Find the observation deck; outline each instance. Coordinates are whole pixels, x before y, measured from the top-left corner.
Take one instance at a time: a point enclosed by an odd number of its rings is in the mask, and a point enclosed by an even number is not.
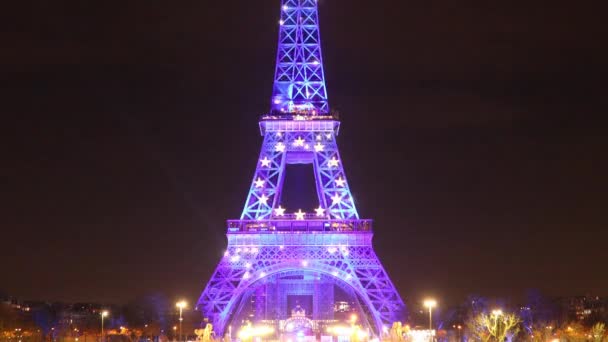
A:
[[[324,113],[322,112],[318,112],[314,110],[300,110],[288,112],[285,111],[273,110],[269,113],[261,115],[260,118],[261,121],[272,120],[286,120],[309,121],[328,120],[332,120],[339,121],[339,111],[332,111]]]
[[[273,132],[300,131],[307,131],[328,132],[332,131],[338,134],[340,124],[338,111],[326,113],[318,113],[314,110],[310,111],[305,111],[286,112],[278,111],[272,111],[269,113],[261,115],[259,123],[261,135],[264,135],[266,131]]]
[[[314,215],[306,215],[304,219],[295,219],[295,215],[289,214],[285,214],[285,216],[278,219],[262,220],[227,220],[227,234],[249,234],[302,233],[372,233],[372,219],[334,219],[314,218]]]
[[[236,246],[244,248],[258,248],[272,246],[281,249],[296,246],[329,246],[330,251],[338,246],[371,246],[373,234],[372,229],[372,220],[366,219],[355,219],[339,220],[319,218],[291,219],[287,214],[279,219],[263,220],[227,220],[228,229],[227,236],[229,249]]]

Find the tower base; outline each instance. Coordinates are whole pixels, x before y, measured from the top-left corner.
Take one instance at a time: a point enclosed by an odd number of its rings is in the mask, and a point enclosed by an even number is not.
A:
[[[341,220],[341,225],[348,221],[349,227],[356,228],[364,227],[368,230],[332,231],[332,221],[297,220],[298,226],[285,230],[276,230],[276,224],[269,226],[257,221],[257,227],[250,226],[250,221],[230,221],[228,237],[228,248],[198,302],[198,307],[214,326],[215,333],[222,337],[228,325],[240,326],[243,317],[274,322],[284,321],[295,305],[306,306],[312,320],[333,320],[334,289],[350,295],[363,314],[361,323],[367,325],[377,337],[394,322],[402,320],[405,307],[372,247],[371,220]],[[322,227],[314,232],[309,229],[318,226]]]

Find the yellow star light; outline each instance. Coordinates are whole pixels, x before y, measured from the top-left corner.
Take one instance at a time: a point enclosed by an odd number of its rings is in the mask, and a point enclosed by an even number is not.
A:
[[[266,182],[259,177],[258,178],[255,182],[254,181],[256,188],[262,188],[264,184]]]
[[[275,215],[278,216],[284,216],[285,210],[285,209],[280,206],[277,208],[275,208]]]
[[[316,213],[316,217],[317,216],[319,217],[324,216],[325,209],[320,206],[316,209],[315,208]]]
[[[333,205],[341,203],[342,200],[341,195],[340,197],[338,193],[336,193],[332,198],[331,196],[332,202]]]
[[[293,142],[294,146],[300,146],[300,147],[304,146],[304,144],[305,140],[303,139],[301,138],[303,137],[299,137]]]
[[[335,180],[336,186],[340,187],[344,187],[345,183],[345,180],[340,176],[339,178]]]
[[[328,166],[333,167],[337,167],[339,162],[335,157],[332,157],[332,159],[328,161]]]
[[[264,194],[262,194],[262,195],[259,199],[260,202],[264,204],[267,204],[267,202],[269,198]]]
[[[300,210],[299,208],[298,212],[295,212],[296,218],[296,220],[304,220],[305,212],[302,212],[301,208]]]
[[[317,143],[314,147],[316,152],[319,152],[324,151],[324,145],[320,144],[322,143]]]
[[[265,167],[269,167],[271,162],[272,161],[265,156],[264,158],[260,160],[262,166]]]
[[[285,150],[285,145],[281,142],[280,142],[275,145],[275,150],[278,152],[284,152]]]

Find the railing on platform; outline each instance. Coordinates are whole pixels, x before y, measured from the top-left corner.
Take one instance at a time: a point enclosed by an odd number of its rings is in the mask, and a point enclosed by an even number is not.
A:
[[[323,219],[306,219],[302,220],[286,219],[274,219],[270,220],[227,220],[228,233],[264,233],[287,232],[324,232],[333,233],[337,232],[352,233],[364,232],[368,233],[372,232],[372,220],[368,219],[335,220]]]
[[[276,110],[269,113],[261,115],[260,118],[262,120],[303,120],[307,121],[312,120],[339,120],[339,112],[335,111],[332,111],[328,113],[319,113],[313,110],[286,112],[276,111]]]

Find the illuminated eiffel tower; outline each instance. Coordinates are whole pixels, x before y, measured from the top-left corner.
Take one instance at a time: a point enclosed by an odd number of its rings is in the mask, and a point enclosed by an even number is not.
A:
[[[222,337],[230,324],[238,325],[243,311],[254,302],[256,307],[248,317],[266,321],[281,322],[288,318],[290,296],[310,296],[312,319],[324,320],[333,319],[334,291],[341,291],[351,297],[362,316],[361,321],[379,337],[394,322],[403,318],[404,305],[372,247],[372,221],[359,218],[336,143],[340,122],[329,110],[323,70],[316,0],[282,0],[278,51],[270,112],[260,118],[259,127],[264,138],[257,165],[241,217],[227,222],[228,248],[198,301],[197,307],[214,326],[215,333]],[[280,206],[286,164],[313,164],[319,206],[313,214]]]

